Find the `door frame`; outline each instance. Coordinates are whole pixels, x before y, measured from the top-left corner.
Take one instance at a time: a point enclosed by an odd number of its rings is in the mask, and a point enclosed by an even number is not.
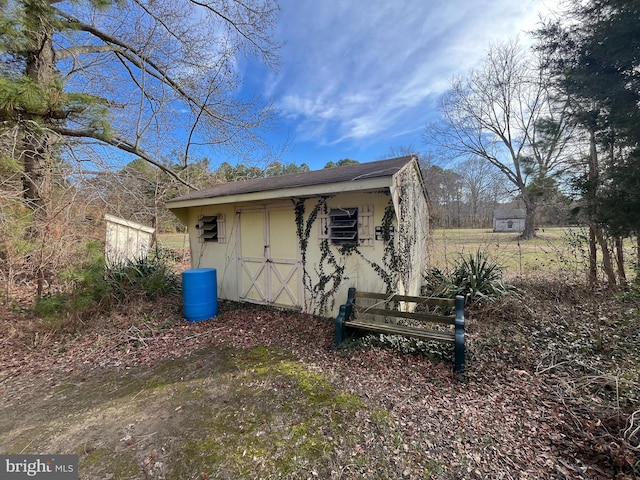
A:
[[[269,212],[279,210],[292,211],[292,207],[287,204],[273,204],[260,207],[255,206],[242,208],[236,208],[235,214],[238,231],[236,248],[238,252],[238,296],[240,301],[269,305],[273,305],[302,310],[304,306],[303,272],[301,252],[296,237],[296,259],[272,259],[270,246],[271,238]],[[242,240],[241,217],[243,212],[263,213],[263,257],[244,257],[242,250]],[[277,304],[272,301],[281,295],[285,290],[293,304]],[[255,276],[245,267],[245,263],[257,263],[261,264]],[[253,287],[260,294],[261,300],[245,297]],[[293,292],[289,282],[296,273],[298,278],[295,284],[297,292]],[[277,265],[293,265],[292,269],[287,272],[280,272]],[[242,285],[246,274],[251,280],[251,285]],[[278,285],[274,286],[271,281],[274,274],[278,281]],[[265,279],[263,284],[256,283],[261,277]]]

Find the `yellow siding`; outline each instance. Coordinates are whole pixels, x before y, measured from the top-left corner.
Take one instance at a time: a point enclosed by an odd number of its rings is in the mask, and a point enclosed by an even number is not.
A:
[[[329,258],[321,249],[321,235],[322,215],[315,219],[310,229],[306,251],[301,253],[293,202],[289,200],[284,203],[272,204],[219,205],[182,210],[175,212],[189,227],[193,268],[212,267],[217,269],[218,291],[219,298],[238,301],[243,297],[251,301],[289,306],[297,304],[304,311],[334,316],[345,299],[349,287],[375,292],[387,292],[388,287],[375,266],[384,270],[385,243],[373,234],[348,255],[340,255],[338,246],[328,246]],[[391,205],[396,213],[392,218],[395,231],[393,248],[408,256],[398,276],[401,281],[391,288],[399,293],[418,294],[426,261],[428,226],[428,204],[421,190],[420,177],[410,170],[402,170],[395,176],[391,192],[335,194],[326,199],[326,209],[357,207],[364,220],[358,233],[361,239],[382,225],[385,212]],[[200,243],[195,225],[199,215],[221,215],[225,216],[226,243]],[[270,299],[262,287],[246,290],[246,286],[259,274],[260,262],[248,265],[243,274],[243,258],[268,258],[276,264],[264,270],[269,276],[263,280],[269,286]],[[317,197],[304,200],[304,228],[311,213],[322,199]],[[342,277],[338,279],[334,273],[344,267]],[[333,292],[331,298],[322,297],[325,292]],[[401,213],[401,222],[398,226],[397,212]],[[303,256],[304,278],[300,266]],[[408,235],[406,239],[398,237]]]
[[[429,208],[422,181],[422,177],[415,172],[415,167],[412,163],[407,165],[395,175],[391,191],[399,226],[396,237],[396,247],[402,257],[406,259],[407,268],[402,270],[399,280],[397,293],[407,295],[419,295],[425,271],[428,264]]]
[[[223,299],[238,301],[239,297],[238,290],[238,274],[237,261],[238,255],[236,238],[237,232],[235,210],[234,205],[215,205],[217,206],[195,208],[189,209],[186,218],[186,222],[189,232],[192,268],[217,268],[218,298]],[[222,213],[225,217],[225,237],[226,243],[200,243],[195,225],[200,215],[218,215]]]
[[[345,267],[343,278],[335,295],[335,302],[326,306],[330,309],[327,314],[332,315],[336,314],[340,304],[346,300],[347,291],[349,287],[356,287],[357,289],[376,292],[386,292],[386,286],[382,279],[378,276],[369,263],[365,261],[355,252],[346,256],[339,255],[339,248],[335,246],[329,246],[330,250],[335,257],[339,265]],[[351,193],[333,197],[327,199],[327,209],[372,206],[373,210],[373,224],[378,226],[382,225],[382,220],[385,210],[389,206],[390,196],[383,193]],[[322,253],[319,248],[320,241],[319,222],[316,221],[311,231],[307,253],[307,261],[306,270],[310,277],[310,283],[315,286],[319,279],[316,273],[319,269],[322,257]],[[379,240],[373,240],[372,246],[359,246],[358,250],[371,263],[383,265],[384,243]],[[305,212],[310,212],[317,203],[319,199],[310,199],[305,202]],[[308,298],[309,302],[307,309],[311,312],[320,305]],[[324,261],[325,269],[332,268]],[[327,287],[332,288],[332,284]]]

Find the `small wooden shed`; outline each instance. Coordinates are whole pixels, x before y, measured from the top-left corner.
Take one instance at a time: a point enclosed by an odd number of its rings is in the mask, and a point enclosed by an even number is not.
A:
[[[392,159],[287,175],[220,184],[171,200],[166,206],[188,227],[192,268],[217,268],[218,298],[286,307],[320,315],[335,315],[350,286],[365,291],[419,295],[427,260],[428,201],[417,158],[407,156]]]
[[[138,260],[146,257],[152,242],[152,237],[155,229],[144,225],[107,214],[105,214],[106,231],[105,238],[105,260],[108,265],[116,264],[128,261]]]
[[[494,210],[493,221],[493,232],[522,232],[525,227],[525,209],[502,209],[500,210]]]

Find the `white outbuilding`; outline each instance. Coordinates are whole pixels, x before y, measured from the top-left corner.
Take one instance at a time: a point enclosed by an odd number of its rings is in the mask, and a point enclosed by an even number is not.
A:
[[[503,209],[501,210],[494,210],[493,221],[493,232],[520,232],[524,231],[525,225],[525,209]]]

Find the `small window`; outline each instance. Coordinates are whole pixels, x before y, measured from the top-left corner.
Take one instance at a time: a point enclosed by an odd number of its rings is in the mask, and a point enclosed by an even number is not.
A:
[[[335,208],[330,210],[329,215],[330,220],[329,225],[329,237],[333,245],[357,245],[358,241],[358,208]]]
[[[351,245],[366,246],[373,247],[374,241],[373,205],[362,205],[358,207],[331,208],[327,213],[322,213],[318,215],[319,223],[319,235],[318,237],[320,242],[330,240],[332,245]]]
[[[196,225],[196,227],[199,231],[199,239],[201,243],[213,242],[218,243],[225,243],[224,228],[224,215],[215,215],[213,216],[200,216]]]

